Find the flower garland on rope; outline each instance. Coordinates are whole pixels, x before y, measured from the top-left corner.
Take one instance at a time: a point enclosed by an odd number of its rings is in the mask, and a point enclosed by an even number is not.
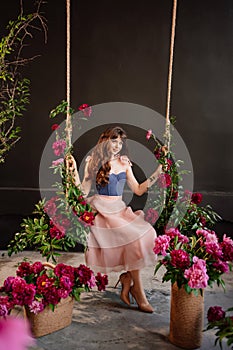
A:
[[[66,137],[66,131],[60,131],[60,125],[55,123],[51,128],[55,135],[55,140],[52,146],[54,154],[58,158],[53,161],[51,166],[54,174],[59,174],[61,178],[61,182],[57,182],[53,185],[56,187],[56,195],[48,199],[44,198],[37,203],[33,212],[33,217],[24,218],[21,224],[22,230],[14,235],[8,246],[8,255],[32,248],[40,252],[48,261],[51,259],[56,263],[56,257],[60,255],[59,251],[68,251],[76,246],[77,242],[85,248],[90,226],[94,224],[95,214],[90,206],[86,201],[81,190],[80,186],[76,186],[73,175],[67,169],[66,160],[72,153],[72,147],[68,147],[68,143]],[[57,107],[50,112],[50,118],[55,118],[57,115],[66,113],[68,106],[67,101],[62,101]],[[86,120],[91,116],[92,108],[86,104],[82,104],[79,108],[81,115],[80,119]],[[74,110],[69,108],[69,113],[74,114]]]
[[[153,225],[159,235],[165,234],[167,229],[174,228],[178,228],[182,234],[188,235],[195,232],[196,229],[203,228],[212,228],[217,221],[221,220],[221,217],[214,211],[210,205],[201,206],[203,195],[197,191],[193,193],[183,187],[182,182],[184,176],[189,174],[189,171],[181,168],[184,162],[181,160],[176,160],[175,155],[170,149],[165,157],[164,155],[161,142],[156,137],[152,130],[148,130],[146,137],[148,141],[151,140],[155,144],[153,152],[156,159],[159,163],[163,165],[163,173],[160,174],[157,181],[152,187],[150,192],[152,195],[148,198],[145,215],[146,220]],[[174,125],[174,120],[171,121]]]
[[[232,270],[233,258],[233,240],[225,234],[222,239],[212,230],[215,223],[222,218],[212,209],[210,205],[201,206],[202,197],[202,193],[193,193],[184,189],[182,185],[183,175],[188,174],[187,170],[177,170],[183,162],[179,160],[175,160],[175,157],[171,150],[164,156],[161,143],[155,136],[151,130],[148,130],[146,137],[148,140],[153,139],[156,143],[154,150],[154,154],[157,161],[163,165],[163,171],[156,182],[150,189],[152,193],[148,199],[145,219],[151,223],[156,229],[158,236],[155,240],[154,253],[161,256],[155,267],[155,275],[162,266],[165,270],[162,280],[162,282],[171,281],[172,284],[177,283],[178,288],[184,287],[187,293],[193,292],[196,294],[202,293],[202,289],[208,286],[212,287],[214,282],[219,286],[225,288],[225,284],[222,275]],[[164,206],[161,211],[162,202]]]

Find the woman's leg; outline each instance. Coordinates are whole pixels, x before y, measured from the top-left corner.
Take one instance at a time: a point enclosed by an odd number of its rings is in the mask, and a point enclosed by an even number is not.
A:
[[[146,297],[143,286],[140,273],[140,270],[132,270],[130,272],[133,282],[133,284],[130,290],[130,291],[132,295],[136,301],[140,310],[146,312],[153,312],[153,309],[149,303]]]

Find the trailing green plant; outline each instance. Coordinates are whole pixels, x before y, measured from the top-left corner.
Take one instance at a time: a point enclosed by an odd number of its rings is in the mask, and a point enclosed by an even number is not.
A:
[[[37,56],[26,58],[22,56],[22,53],[24,48],[28,42],[28,39],[32,39],[35,31],[43,29],[46,38],[47,27],[46,26],[46,22],[40,11],[42,0],[36,3],[36,8],[34,13],[26,14],[23,13],[23,8],[21,5],[21,12],[17,19],[9,21],[7,28],[8,34],[1,38],[0,43],[0,163],[4,163],[7,152],[20,140],[20,133],[21,129],[18,123],[19,118],[22,117],[27,105],[29,104],[30,86],[30,81],[28,78],[22,77],[22,67],[32,60]]]

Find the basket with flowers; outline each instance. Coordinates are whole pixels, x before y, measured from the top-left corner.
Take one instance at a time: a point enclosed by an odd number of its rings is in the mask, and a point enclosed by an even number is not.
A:
[[[34,336],[38,337],[52,332],[65,327],[71,323],[73,306],[74,300],[80,301],[80,296],[82,292],[88,292],[95,287],[100,291],[104,290],[108,282],[108,277],[98,272],[95,276],[93,271],[85,265],[81,264],[77,267],[60,263],[55,266],[49,263],[42,263],[38,261],[31,263],[24,261],[19,265],[15,276],[10,276],[6,278],[0,290],[1,294],[0,299],[0,316],[6,317],[15,306],[20,306],[25,308],[26,314],[31,324]]]

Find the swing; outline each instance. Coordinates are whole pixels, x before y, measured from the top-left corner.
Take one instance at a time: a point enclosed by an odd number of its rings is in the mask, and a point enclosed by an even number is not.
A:
[[[66,0],[66,61],[66,96],[67,102],[66,125],[66,141],[69,148],[71,147],[72,143],[71,138],[72,140],[72,126],[70,108],[71,82],[70,71],[70,59],[71,47],[70,43],[71,33],[71,21],[70,10],[71,0]],[[170,150],[171,134],[170,129],[170,115],[171,97],[172,79],[173,67],[174,55],[175,33],[176,24],[177,8],[177,0],[174,0],[173,3],[172,24],[171,29],[170,52],[169,59],[169,66],[167,88],[166,116],[164,138],[165,142],[164,143],[168,150]]]

